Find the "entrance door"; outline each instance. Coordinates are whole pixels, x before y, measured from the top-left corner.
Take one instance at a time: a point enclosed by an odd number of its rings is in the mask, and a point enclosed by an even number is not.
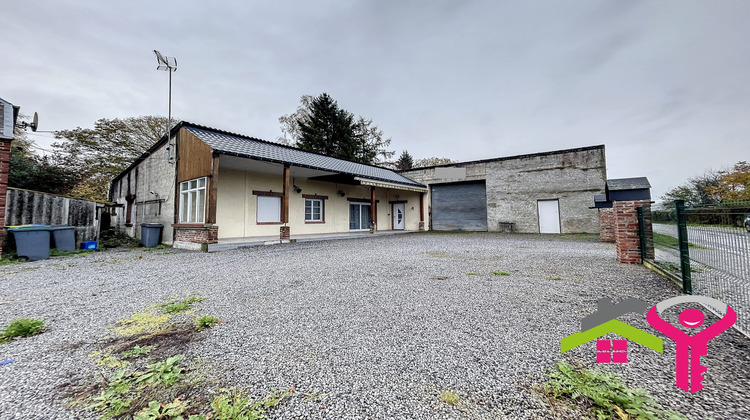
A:
[[[370,203],[350,203],[350,231],[356,231],[369,230],[371,221],[370,212]]]
[[[545,233],[560,234],[559,200],[538,200],[538,212],[540,233]]]
[[[393,230],[405,230],[405,203],[394,203],[393,206]]]

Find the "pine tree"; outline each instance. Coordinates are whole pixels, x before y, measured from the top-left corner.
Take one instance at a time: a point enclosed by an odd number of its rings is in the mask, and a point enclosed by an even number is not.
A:
[[[301,103],[296,112],[279,118],[282,128],[283,136],[278,139],[281,143],[293,145],[303,150],[319,153],[347,160],[368,164],[382,164],[393,156],[394,152],[386,149],[391,144],[391,138],[383,138],[383,132],[374,125],[371,119],[366,119],[360,116],[356,120],[353,114],[339,107],[336,101],[324,93],[316,97],[305,95],[301,96]]]
[[[414,164],[412,156],[407,152],[409,151],[404,150],[399,157],[395,164],[397,170],[403,170],[412,169]]]

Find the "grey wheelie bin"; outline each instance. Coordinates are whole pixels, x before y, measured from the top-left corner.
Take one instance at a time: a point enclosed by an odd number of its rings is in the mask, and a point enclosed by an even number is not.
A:
[[[32,225],[10,228],[7,230],[13,234],[16,245],[16,249],[18,257],[32,261],[49,258],[50,246],[50,227],[45,225]]]
[[[154,223],[145,223],[141,225],[141,242],[145,248],[153,248],[159,245],[161,241],[161,236],[163,225]]]
[[[54,246],[58,251],[67,252],[76,250],[75,235],[75,227],[64,225],[55,225],[50,227],[52,238],[54,242]]]

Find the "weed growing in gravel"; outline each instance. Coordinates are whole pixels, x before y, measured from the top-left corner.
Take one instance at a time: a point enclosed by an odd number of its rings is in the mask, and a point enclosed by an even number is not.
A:
[[[494,271],[491,273],[497,276],[509,276],[512,274],[510,273],[505,271],[497,270],[498,271]]]
[[[168,387],[181,379],[183,370],[178,364],[184,359],[184,355],[181,354],[170,357],[165,362],[158,362],[148,365],[146,371],[137,376],[136,382],[139,383],[145,382],[150,383],[155,383],[159,382]]]
[[[545,279],[550,280],[556,281],[557,280],[562,280],[562,278],[557,276],[548,276],[546,277],[545,278]]]
[[[188,409],[187,404],[184,400],[177,398],[171,403],[162,404],[157,401],[151,401],[148,406],[141,411],[135,416],[134,420],[153,420],[176,419],[184,419],[183,415]],[[191,415],[188,420],[205,419],[205,416],[197,415],[199,416]]]
[[[204,316],[196,318],[196,327],[198,331],[202,331],[204,329],[209,328],[215,324],[221,321],[220,319],[212,316],[204,315]]]
[[[189,297],[177,302],[172,301],[161,304],[160,307],[164,313],[170,314],[174,314],[187,311],[191,308],[193,304],[203,301],[205,298],[198,296],[191,296]]]
[[[547,396],[552,406],[562,398],[566,399],[585,407],[589,407],[590,416],[600,419],[614,418],[621,419],[686,419],[682,415],[669,411],[664,411],[651,395],[642,390],[628,388],[618,375],[585,369],[581,366],[574,366],[564,362],[557,362],[555,368],[546,373],[549,379],[541,388],[541,392]]]
[[[320,393],[317,388],[312,391],[301,394],[304,396],[304,400],[307,401],[317,402],[321,402],[326,398],[327,394],[325,393]]]
[[[440,395],[440,400],[447,404],[453,405],[457,405],[459,402],[459,396],[456,394],[450,391],[443,391]]]
[[[470,275],[477,275],[477,273],[475,272],[468,272],[465,274]]]
[[[126,336],[140,334],[146,332],[158,331],[166,328],[171,315],[167,313],[161,314],[156,314],[152,311],[143,311],[145,312],[136,313],[125,319],[118,321],[117,325],[111,329],[119,335]]]
[[[272,393],[265,398],[261,400],[253,402],[242,389],[233,389],[231,390],[226,390],[212,401],[211,406],[213,410],[213,414],[212,418],[216,419],[237,420],[251,420],[265,418],[267,410],[277,406],[286,398],[294,394],[291,390],[285,391],[272,390]]]
[[[8,341],[16,337],[27,337],[39,334],[44,331],[44,319],[21,318],[12,321],[11,323],[0,332],[0,342]]]
[[[153,350],[154,346],[146,346],[142,347],[139,345],[135,345],[131,350],[127,350],[122,352],[122,357],[127,359],[128,358],[136,358],[149,353]]]

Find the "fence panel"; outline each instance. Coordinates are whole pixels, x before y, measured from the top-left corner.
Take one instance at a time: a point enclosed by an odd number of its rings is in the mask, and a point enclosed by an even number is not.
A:
[[[713,297],[733,307],[738,314],[737,327],[746,334],[750,333],[750,232],[743,226],[745,217],[750,213],[750,203],[731,203],[724,205],[693,207],[685,210],[687,235],[690,254],[689,259],[693,290],[695,294]]]

